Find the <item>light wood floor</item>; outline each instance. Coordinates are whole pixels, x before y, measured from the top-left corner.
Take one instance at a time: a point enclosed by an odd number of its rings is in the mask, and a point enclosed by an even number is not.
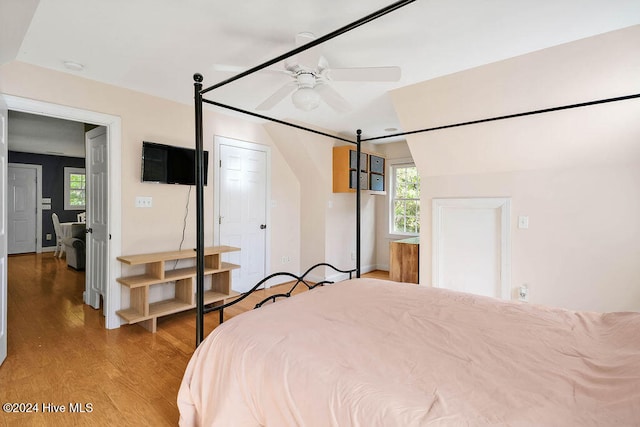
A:
[[[195,313],[191,311],[158,319],[158,333],[152,334],[137,325],[127,325],[115,330],[106,330],[101,312],[83,304],[84,274],[67,267],[65,261],[53,257],[52,253],[10,256],[8,264],[8,357],[0,368],[0,402],[38,404],[38,413],[0,413],[0,426],[72,426],[76,425],[159,426],[177,425],[178,413],[176,398],[182,376],[195,345]],[[256,302],[270,294],[288,290],[288,286],[284,285],[260,292],[237,309],[230,308],[225,311],[225,319],[252,308]],[[91,404],[92,412],[69,413],[69,404]],[[216,313],[205,318],[205,328],[207,333],[218,325]],[[52,411],[54,405],[65,407],[65,413],[43,412],[43,402]],[[367,277],[388,278],[388,272],[371,272]]]

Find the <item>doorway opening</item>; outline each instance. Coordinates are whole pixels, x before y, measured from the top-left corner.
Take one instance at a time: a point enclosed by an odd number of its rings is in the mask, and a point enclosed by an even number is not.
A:
[[[97,277],[101,281],[103,289],[102,300],[103,313],[105,317],[105,325],[107,329],[118,328],[121,322],[116,312],[120,307],[120,288],[113,278],[118,277],[120,268],[115,259],[120,253],[120,213],[118,208],[120,201],[120,161],[121,127],[120,118],[115,116],[7,95],[2,96],[10,111],[32,114],[83,123],[88,123],[94,126],[103,126],[105,130],[104,145],[100,154],[108,163],[103,173],[107,189],[104,193],[104,200],[106,223],[104,230],[106,237],[103,242],[103,249],[97,252],[100,260],[90,255],[86,263],[87,271],[87,277],[84,301],[96,308],[95,297],[92,302],[90,296],[92,282]],[[87,149],[87,173],[91,173],[92,154]],[[95,271],[98,276],[92,277],[88,276],[90,271]],[[89,142],[85,142],[85,147],[89,147]],[[113,158],[117,161],[107,161]],[[90,254],[92,249],[86,251]]]

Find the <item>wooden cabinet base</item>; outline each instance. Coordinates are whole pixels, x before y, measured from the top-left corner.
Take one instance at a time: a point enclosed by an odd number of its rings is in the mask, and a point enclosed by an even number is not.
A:
[[[419,284],[419,238],[410,238],[391,242],[390,245],[390,280],[395,281]]]

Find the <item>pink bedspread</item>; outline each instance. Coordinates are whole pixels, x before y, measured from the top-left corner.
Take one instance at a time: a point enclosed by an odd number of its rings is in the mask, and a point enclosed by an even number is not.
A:
[[[187,368],[178,396],[182,426],[359,426],[363,427],[384,426],[640,426],[640,313],[587,313],[502,301],[444,290],[370,279],[358,279],[319,288],[235,317],[216,329],[197,350]]]

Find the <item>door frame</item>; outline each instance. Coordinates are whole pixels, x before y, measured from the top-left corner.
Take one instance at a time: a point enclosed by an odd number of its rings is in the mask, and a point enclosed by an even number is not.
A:
[[[501,218],[501,261],[500,266],[501,298],[507,300],[511,300],[511,249],[510,198],[491,198],[436,198],[432,199],[432,286],[439,287],[440,279],[440,264],[442,260],[442,220],[444,208],[479,209],[499,209]]]
[[[220,225],[218,219],[220,215],[220,192],[216,191],[215,187],[220,181],[220,145],[226,145],[246,149],[264,152],[266,155],[266,188],[265,205],[266,223],[268,226],[266,230],[265,246],[265,273],[270,275],[271,255],[271,215],[270,211],[271,189],[271,147],[260,144],[226,137],[218,135],[214,135],[214,151],[213,155],[214,175],[214,219],[213,242],[214,246],[220,245]],[[267,287],[272,285],[267,284]]]
[[[36,201],[35,199],[36,207],[36,253],[42,253],[43,250],[42,245],[42,220],[43,216],[42,201],[42,166],[40,165],[17,163],[8,163],[8,168],[14,167],[26,169],[36,169]]]
[[[121,275],[121,267],[116,258],[121,255],[121,170],[120,166],[122,133],[121,118],[117,116],[36,100],[0,93],[8,108],[10,110],[105,126],[107,130],[109,189],[108,194],[109,227],[108,232],[111,237],[108,243],[108,265],[106,269],[107,277],[106,295],[103,297],[106,329],[120,328],[122,321],[115,311],[120,310],[121,300],[121,285],[114,279]]]

